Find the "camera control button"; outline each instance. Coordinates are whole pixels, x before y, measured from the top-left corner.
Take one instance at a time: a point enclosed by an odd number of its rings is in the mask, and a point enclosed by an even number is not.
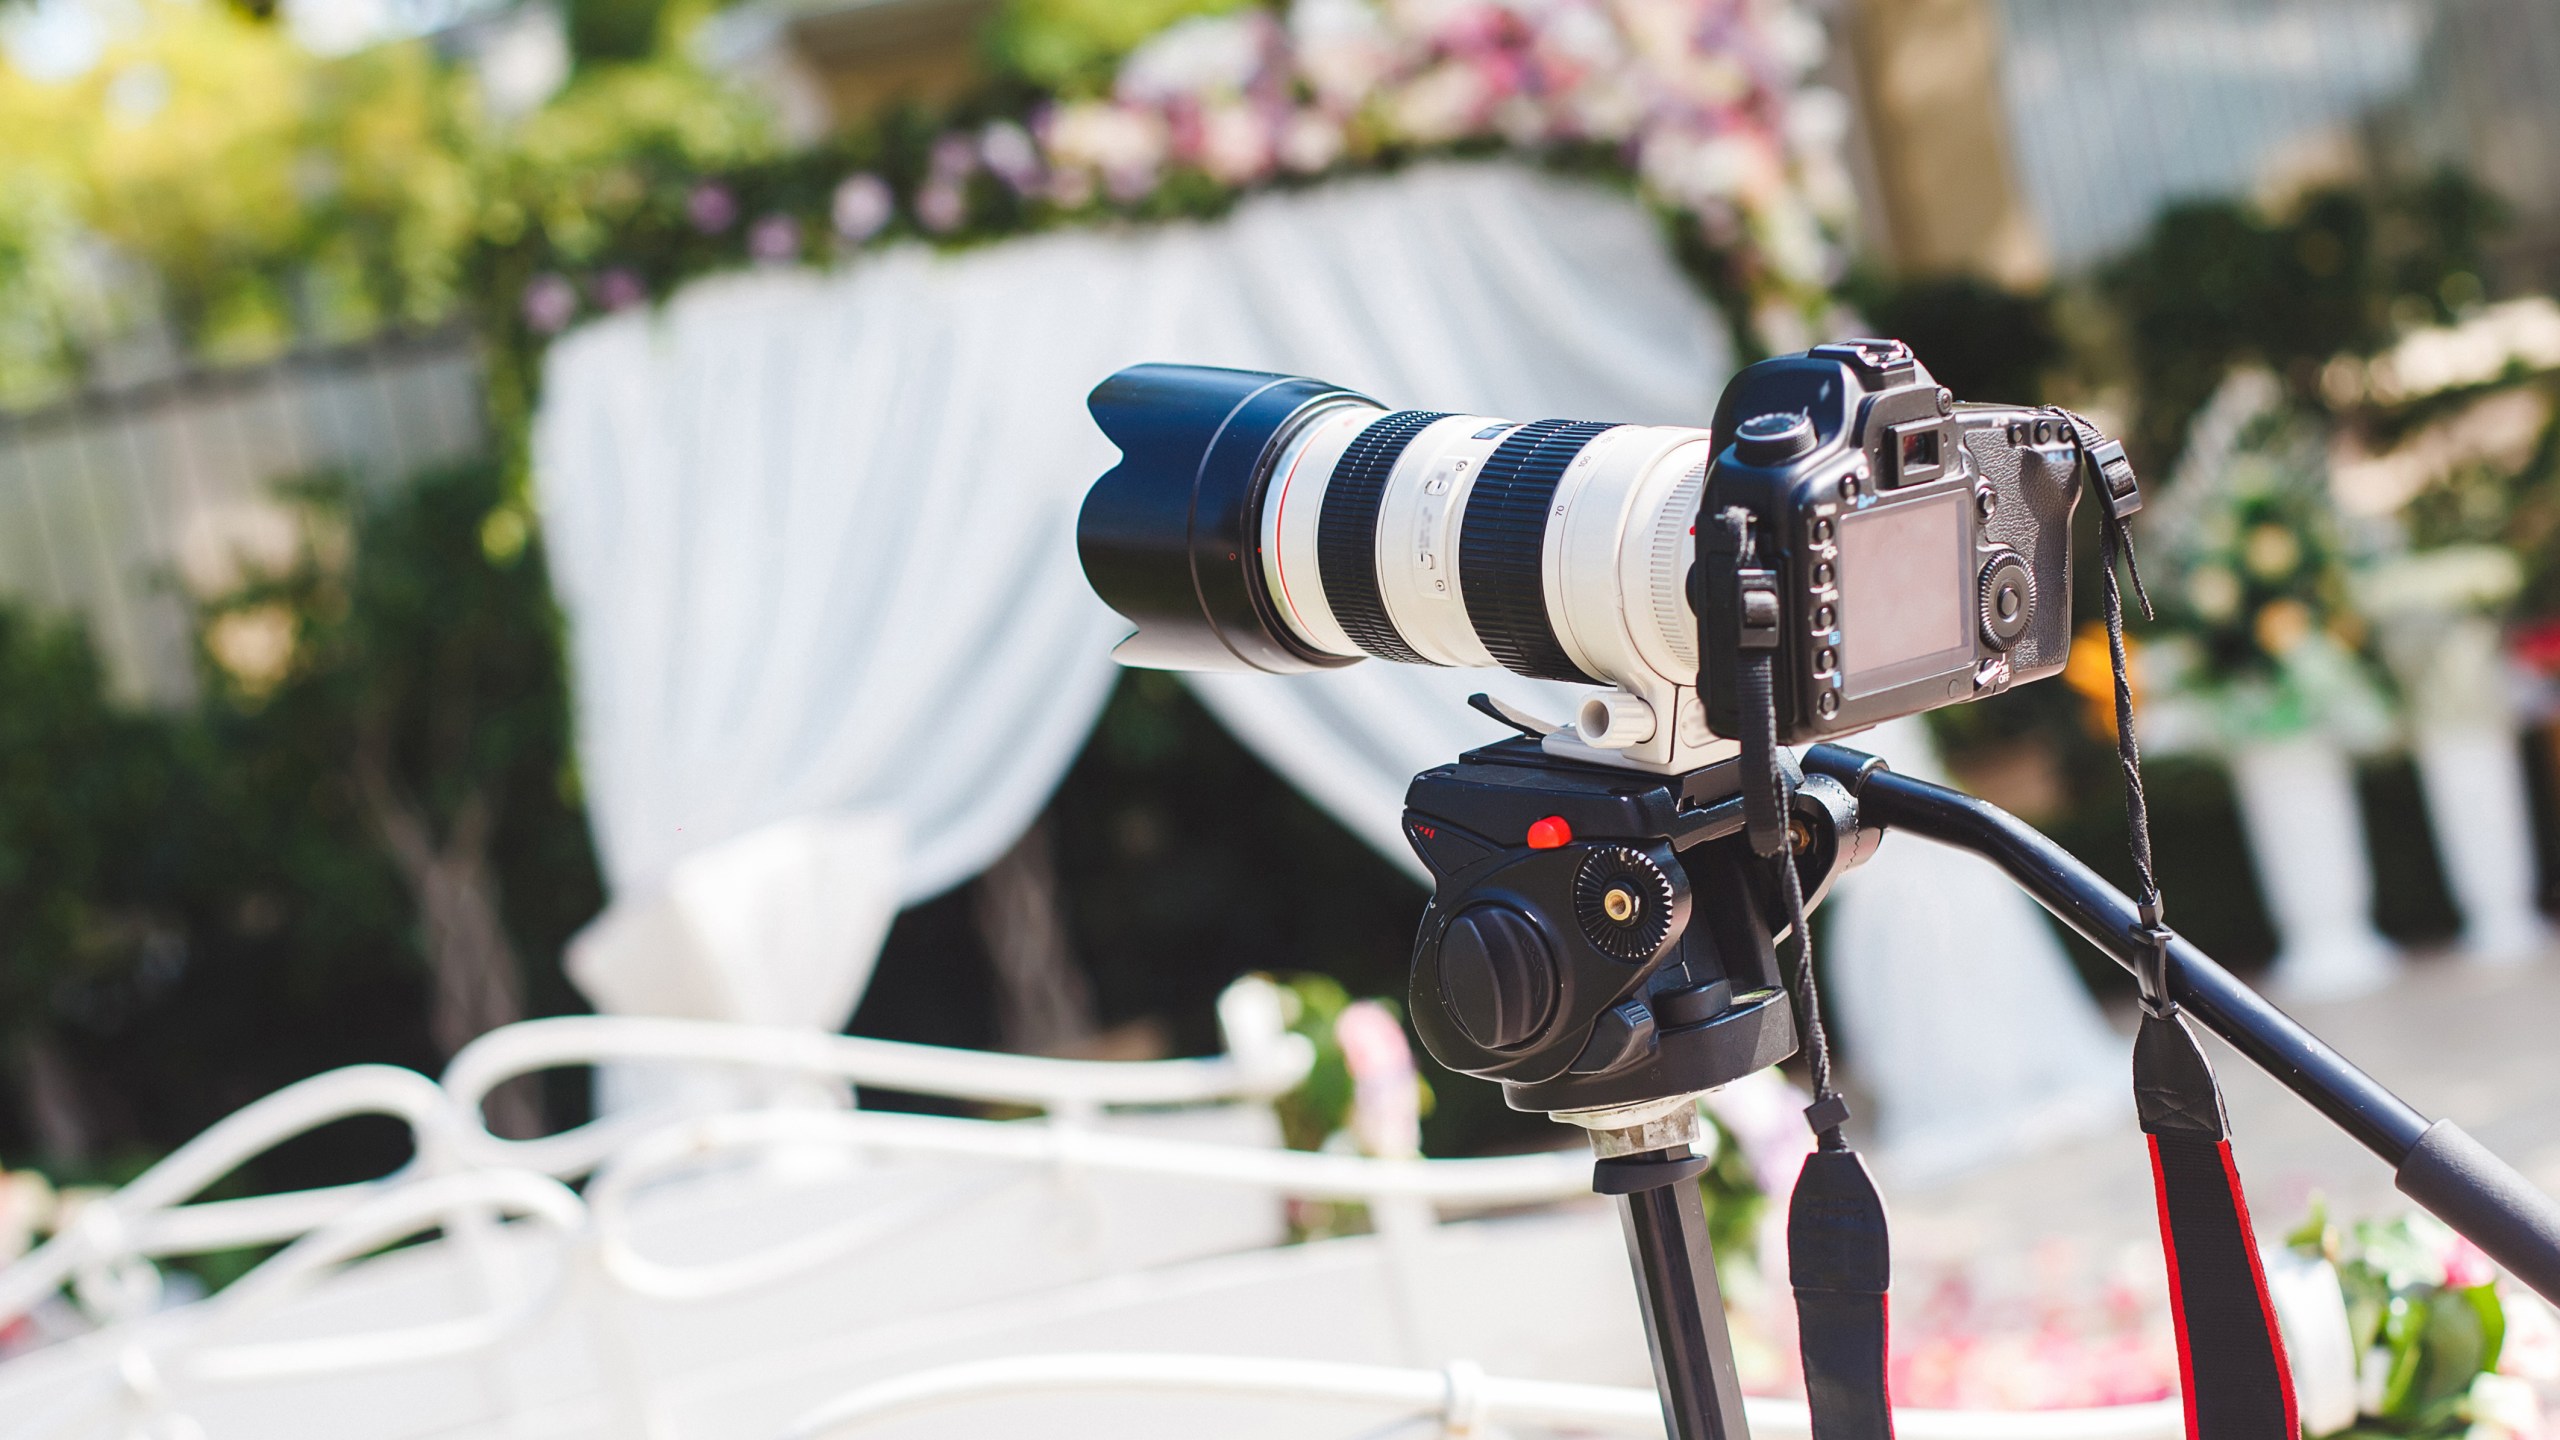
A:
[[[1833,584],[1834,574],[1832,565],[1827,562],[1817,562],[1812,568],[1810,578],[1812,586],[1817,589],[1826,588]]]
[[[1529,916],[1505,904],[1481,903],[1463,910],[1449,925],[1440,944],[1441,992],[1452,1018],[1470,1040],[1489,1049],[1510,1049],[1534,1039],[1547,1023],[1555,1006],[1558,984],[1554,954],[1546,938]]]
[[[1735,450],[1742,463],[1758,466],[1781,464],[1812,449],[1816,442],[1815,431],[1808,416],[1795,412],[1773,412],[1745,418],[1735,426]]]
[[[1994,556],[1984,569],[1980,582],[1979,613],[1982,638],[1996,650],[2007,651],[2020,640],[2033,620],[2034,598],[2033,578],[2023,560],[2015,553],[2003,552]]]

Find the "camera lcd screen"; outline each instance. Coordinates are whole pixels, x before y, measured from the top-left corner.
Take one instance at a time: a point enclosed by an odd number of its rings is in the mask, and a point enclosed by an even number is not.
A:
[[[1921,501],[1885,505],[1844,515],[1840,522],[1841,651],[1846,691],[1854,698],[1943,672],[1972,658],[1966,611],[1969,592],[1963,566],[1966,537],[1960,492]]]

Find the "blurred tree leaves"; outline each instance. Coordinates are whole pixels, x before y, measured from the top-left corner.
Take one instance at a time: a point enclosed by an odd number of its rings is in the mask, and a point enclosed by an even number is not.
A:
[[[381,496],[324,483],[300,489],[305,541],[288,565],[250,579],[204,608],[205,700],[191,713],[128,715],[105,702],[97,666],[78,637],[0,610],[0,908],[0,1042],[22,1061],[0,1072],[13,1114],[0,1115],[0,1151],[38,1147],[76,1174],[94,1157],[165,1150],[241,1104],[329,1066],[367,1059],[432,1068],[467,1034],[514,1015],[575,1008],[555,960],[568,935],[602,903],[571,768],[563,659],[538,543],[490,518],[510,513],[498,467],[483,463],[433,473]],[[399,1159],[397,1135],[321,1141],[269,1164],[275,1181],[345,1179]],[[27,1075],[27,1045],[52,1042],[55,1078],[71,1084],[75,1147]]]
[[[985,45],[991,69],[996,73],[1072,99],[1106,92],[1119,59],[1178,21],[1195,16],[1221,14],[1242,8],[1252,0],[1007,0],[986,32]]]
[[[2485,248],[2504,213],[2496,198],[2464,176],[2447,171],[2418,181],[2316,190],[2272,214],[2242,201],[2192,201],[2165,208],[2136,248],[2105,271],[2099,285],[2115,313],[2138,407],[2128,443],[2147,467],[2163,475],[2182,447],[2187,425],[2235,363],[2264,363],[2304,404],[2317,404],[2321,370],[2335,356],[2372,354],[2410,326],[2446,321],[2484,296]]]
[[[667,4],[598,1],[571,7],[581,68],[551,105],[510,126],[482,113],[469,72],[444,65],[425,41],[376,45],[336,59],[311,56],[281,27],[237,7],[145,0],[96,65],[68,80],[35,79],[0,61],[0,404],[29,404],[78,382],[99,350],[164,316],[184,351],[217,364],[265,358],[303,340],[333,341],[448,320],[465,301],[463,269],[473,244],[543,223],[570,248],[625,218],[642,193],[632,169],[664,157],[694,172],[739,164],[770,152],[763,109],[705,73],[659,52],[675,17]]]

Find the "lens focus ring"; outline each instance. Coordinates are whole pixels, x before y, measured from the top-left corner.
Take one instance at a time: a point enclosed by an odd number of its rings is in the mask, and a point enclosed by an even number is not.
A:
[[[1459,548],[1459,576],[1468,619],[1488,652],[1506,668],[1523,675],[1569,682],[1606,683],[1576,667],[1556,637],[1547,609],[1542,573],[1549,505],[1566,468],[1591,439],[1615,426],[1607,423],[1544,420],[1521,426],[1489,456],[1467,500]]]
[[[1378,518],[1386,483],[1410,442],[1431,424],[1446,417],[1445,412],[1397,411],[1373,422],[1352,441],[1336,464],[1324,495],[1317,536],[1318,573],[1335,620],[1359,649],[1378,658],[1406,663],[1431,663],[1405,643],[1386,612],[1377,572]]]

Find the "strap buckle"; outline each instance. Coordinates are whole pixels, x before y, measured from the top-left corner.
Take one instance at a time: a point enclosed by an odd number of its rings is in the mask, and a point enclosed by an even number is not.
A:
[[[2134,934],[2146,947],[2135,957],[2134,971],[2142,1006],[2146,1013],[2164,1019],[2178,1013],[2178,1003],[2168,994],[2169,946],[2174,934],[2165,924],[2163,902],[2155,892],[2142,898],[2138,908],[2138,923]]]

